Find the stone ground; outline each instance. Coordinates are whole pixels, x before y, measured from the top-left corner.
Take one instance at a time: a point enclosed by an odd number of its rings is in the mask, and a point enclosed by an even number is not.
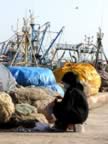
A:
[[[64,133],[20,133],[0,132],[0,144],[61,144],[59,143],[64,144],[108,144],[108,104],[107,104],[103,106],[92,110],[93,111],[90,111],[89,117],[85,125],[85,133],[77,133],[70,132]]]

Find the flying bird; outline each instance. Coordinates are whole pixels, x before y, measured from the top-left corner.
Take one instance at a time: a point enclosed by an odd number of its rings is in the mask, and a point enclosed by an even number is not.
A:
[[[80,8],[78,7],[77,5],[75,8],[76,10]]]

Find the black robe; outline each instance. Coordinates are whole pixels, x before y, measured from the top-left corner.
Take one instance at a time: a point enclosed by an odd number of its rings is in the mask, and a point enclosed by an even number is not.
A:
[[[85,94],[84,94],[83,90],[83,86],[79,83],[77,83],[76,86],[72,86],[72,84],[67,90],[62,101],[60,102],[56,102],[53,110],[55,116],[57,120],[58,121],[62,123],[66,126],[69,124],[77,124],[82,123],[86,120],[88,116],[88,112],[89,110],[88,105]]]

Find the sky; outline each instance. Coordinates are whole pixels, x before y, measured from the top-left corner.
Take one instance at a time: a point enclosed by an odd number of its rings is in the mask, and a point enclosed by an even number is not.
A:
[[[29,14],[28,12],[30,8],[33,12],[35,16],[35,22],[38,23],[43,24],[48,21],[51,23],[51,29],[54,31],[59,31],[63,25],[65,28],[62,35],[63,42],[66,43],[76,44],[84,41],[84,35],[91,36],[89,37],[94,36],[94,43],[95,43],[98,30],[99,27],[101,27],[104,34],[103,41],[103,45],[105,52],[108,56],[108,27],[108,0],[0,0],[0,42],[1,42],[9,38],[13,34],[16,29],[17,18],[20,22],[21,21],[23,20],[21,19]],[[13,25],[13,30],[12,28]]]

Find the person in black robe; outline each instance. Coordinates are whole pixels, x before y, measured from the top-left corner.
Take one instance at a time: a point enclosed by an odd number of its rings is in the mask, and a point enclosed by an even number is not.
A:
[[[54,107],[53,109],[53,113],[56,119],[55,126],[56,128],[61,129],[65,131],[67,128],[69,124],[74,124],[72,125],[79,124],[83,124],[86,119],[87,119],[89,110],[88,105],[85,94],[84,93],[84,89],[82,85],[78,79],[78,75],[77,75],[72,72],[68,72],[63,76],[62,81],[64,83],[64,87],[66,90],[66,91],[63,98],[60,103],[56,98]]]

